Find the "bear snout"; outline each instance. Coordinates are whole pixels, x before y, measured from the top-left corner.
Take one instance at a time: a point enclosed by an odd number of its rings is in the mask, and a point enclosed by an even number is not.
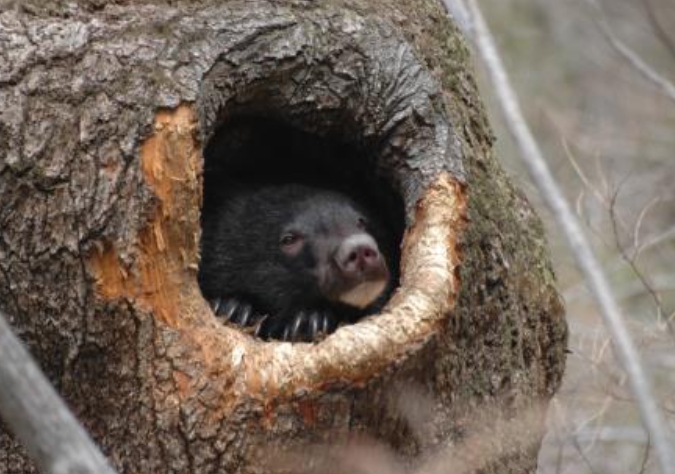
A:
[[[389,272],[385,262],[373,237],[365,233],[360,233],[348,237],[340,243],[335,256],[335,262],[339,270],[342,290],[337,296],[337,300],[345,304],[359,308],[365,308],[376,300],[386,288],[389,278]]]
[[[345,239],[340,245],[336,254],[336,262],[341,271],[347,276],[352,277],[357,277],[362,274],[368,273],[374,269],[381,265],[381,258],[378,246],[374,239],[369,234],[356,234]]]

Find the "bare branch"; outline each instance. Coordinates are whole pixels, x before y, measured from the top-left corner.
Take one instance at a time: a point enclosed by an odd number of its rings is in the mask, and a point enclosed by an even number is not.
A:
[[[596,198],[600,202],[604,205],[607,205],[609,199],[603,194],[594,186],[593,186],[588,177],[587,177],[575,158],[570,149],[567,141],[563,136],[562,140],[563,149],[568,160],[574,169],[577,175],[581,180],[585,186]]]
[[[27,450],[42,472],[53,474],[79,473],[84,474],[115,474],[105,458],[42,373],[33,359],[13,333],[3,314],[0,311],[0,393],[0,414],[10,428]]]
[[[657,196],[644,206],[639,215],[636,223],[634,228],[633,237],[633,247],[634,249],[632,257],[633,261],[637,257],[638,251],[641,247],[640,242],[640,233],[642,226],[643,221],[651,209],[657,204],[661,203],[661,198]]]
[[[674,60],[675,58],[675,43],[671,37],[668,34],[661,24],[650,0],[642,0],[642,3],[646,11],[648,19],[656,37],[657,37],[668,51]]]
[[[453,18],[456,23],[465,35],[470,36],[471,27],[470,20],[470,16],[466,6],[463,0],[443,0],[446,10]]]
[[[636,258],[641,254],[651,248],[659,245],[672,239],[675,239],[675,225],[658,235],[643,239],[643,243],[636,252]]]
[[[603,33],[613,48],[622,56],[637,70],[648,80],[658,87],[665,95],[675,102],[675,85],[660,74],[649,65],[635,52],[616,36],[605,19],[601,17],[598,22]],[[595,0],[586,0],[589,4],[593,6],[600,12],[600,7]]]
[[[641,464],[638,474],[645,474],[646,470],[650,457],[649,457],[651,446],[651,440],[648,432]]]
[[[586,454],[580,443],[580,441],[577,436],[572,436],[570,439],[574,448],[576,449],[580,456],[580,457],[588,469],[592,474],[599,474],[599,471],[597,471]]]
[[[647,251],[671,240],[675,239],[675,225],[666,230],[655,235],[651,235],[642,239],[643,242],[638,249],[631,249],[631,252],[634,256],[634,260],[636,263],[642,254]],[[563,295],[565,300],[569,303],[580,297],[585,293],[586,284],[583,280],[575,284],[564,290]],[[664,277],[655,279],[655,288],[659,291],[669,291],[673,284],[672,278]],[[608,271],[611,273],[618,271],[627,263],[622,255],[614,261],[608,265]],[[626,286],[626,289],[617,292],[620,298],[626,298],[638,293],[634,286]],[[583,213],[579,215],[583,218]]]
[[[552,174],[525,120],[491,35],[475,0],[467,0],[471,18],[473,39],[480,55],[487,68],[509,130],[519,147],[533,181],[561,227],[579,266],[584,274],[601,309],[601,313],[610,332],[621,363],[627,374],[643,420],[653,442],[661,470],[665,474],[675,474],[675,463],[673,459],[671,444],[653,395],[651,385],[646,376],[637,350],[626,327],[623,316],[597,259],[575,215]],[[672,96],[675,101],[675,87]]]
[[[631,256],[621,243],[617,222],[616,200],[620,190],[618,189],[611,201],[609,209],[610,215],[610,220],[615,241],[615,243],[620,254],[647,291],[651,297],[657,309],[658,321],[662,320],[662,316],[666,313],[660,294],[656,291],[653,284],[643,272],[639,269],[635,260],[635,255]],[[675,328],[669,319],[664,319],[671,337],[675,341]]]

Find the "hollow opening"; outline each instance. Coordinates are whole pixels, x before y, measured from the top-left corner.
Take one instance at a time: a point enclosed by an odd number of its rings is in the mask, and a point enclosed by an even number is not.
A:
[[[353,323],[365,316],[379,312],[398,285],[400,246],[405,226],[405,213],[402,199],[392,186],[387,170],[380,167],[375,153],[355,139],[344,141],[344,133],[322,136],[265,116],[237,115],[222,123],[205,148],[201,254],[199,285],[217,317],[265,340],[317,341],[334,331],[339,325]]]

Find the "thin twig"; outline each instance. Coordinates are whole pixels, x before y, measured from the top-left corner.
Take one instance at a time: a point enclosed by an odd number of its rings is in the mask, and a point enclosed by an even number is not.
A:
[[[635,256],[636,263],[640,256],[647,251],[671,240],[675,239],[675,225],[665,231],[653,236],[649,236],[643,239],[644,243],[637,249],[630,249]],[[580,297],[585,289],[587,283],[583,280],[565,289],[564,294],[565,299],[568,303]],[[623,256],[619,256],[616,260],[607,265],[609,274],[619,271],[623,266],[627,264]],[[666,287],[662,291],[667,291],[673,280],[665,276],[660,280],[660,285]],[[626,292],[617,292],[620,295]]]
[[[644,243],[640,246],[636,253],[636,257],[651,248],[659,245],[672,239],[675,239],[675,226],[672,226],[665,231],[655,236],[643,239]]]
[[[2,312],[0,312],[0,388],[0,415],[42,472],[53,474],[79,473],[86,474],[115,474],[114,470],[109,466],[108,462],[53,388],[30,355],[13,333]]]
[[[611,46],[639,72],[648,80],[658,87],[666,96],[675,102],[675,84],[664,77],[649,65],[636,53],[616,36],[605,19],[601,17],[598,22],[603,33],[609,42]],[[600,12],[602,10],[595,0],[585,0]]]
[[[572,444],[579,454],[582,460],[588,469],[592,474],[599,474],[599,471],[597,471],[590,460],[586,455],[576,435],[570,437]]]
[[[653,283],[642,272],[638,267],[634,259],[629,255],[627,251],[621,243],[619,232],[617,225],[616,202],[621,188],[618,188],[610,203],[609,211],[610,213],[610,220],[615,241],[618,250],[620,254],[647,291],[653,301],[657,311],[657,320],[661,321],[666,312],[663,306],[661,297],[654,287]],[[667,318],[664,320],[671,338],[675,341],[675,326]]]
[[[648,432],[646,435],[646,441],[643,455],[640,468],[637,474],[645,474],[648,463],[650,456],[651,440]]]
[[[527,166],[533,182],[537,185],[542,196],[561,227],[579,266],[584,274],[601,309],[601,313],[611,335],[621,363],[628,376],[631,388],[636,398],[640,414],[653,442],[662,474],[675,474],[675,464],[670,441],[652,392],[651,385],[646,376],[637,350],[626,327],[622,314],[596,257],[574,213],[553,176],[526,122],[491,35],[475,0],[467,0],[470,14],[472,38],[487,69],[507,125],[521,151],[521,156]],[[671,98],[675,100],[675,87]]]
[[[637,258],[640,247],[640,235],[643,222],[650,210],[655,206],[661,202],[661,198],[657,196],[650,201],[644,206],[639,215],[634,228],[633,237],[633,245],[634,251],[631,259],[634,260]]]
[[[563,137],[561,140],[564,152],[570,163],[574,169],[577,175],[581,180],[587,189],[591,191],[598,201],[605,205],[607,204],[608,198],[602,193],[594,186],[592,184],[577,161],[570,149],[567,140]]]
[[[650,1],[648,0],[642,0],[642,3],[646,11],[649,22],[652,27],[655,35],[661,42],[667,50],[673,59],[675,59],[675,44],[661,24],[655,11]]]

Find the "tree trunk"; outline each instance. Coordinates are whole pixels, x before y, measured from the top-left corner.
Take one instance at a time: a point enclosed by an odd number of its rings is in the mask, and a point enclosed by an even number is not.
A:
[[[34,0],[0,12],[0,309],[13,316],[11,324],[116,468],[123,473],[216,472],[402,472],[405,466],[430,472],[534,473],[546,404],[559,385],[565,362],[566,327],[539,221],[522,195],[512,187],[491,153],[492,138],[469,66],[466,46],[436,0],[227,1],[106,3],[93,0],[59,5]],[[271,118],[317,136],[349,143],[375,159],[377,168],[404,203],[406,229],[402,247],[400,287],[379,315],[343,328],[317,344],[265,342],[216,321],[197,285],[204,147],[237,115]],[[22,449],[0,424],[0,473],[35,471]]]

